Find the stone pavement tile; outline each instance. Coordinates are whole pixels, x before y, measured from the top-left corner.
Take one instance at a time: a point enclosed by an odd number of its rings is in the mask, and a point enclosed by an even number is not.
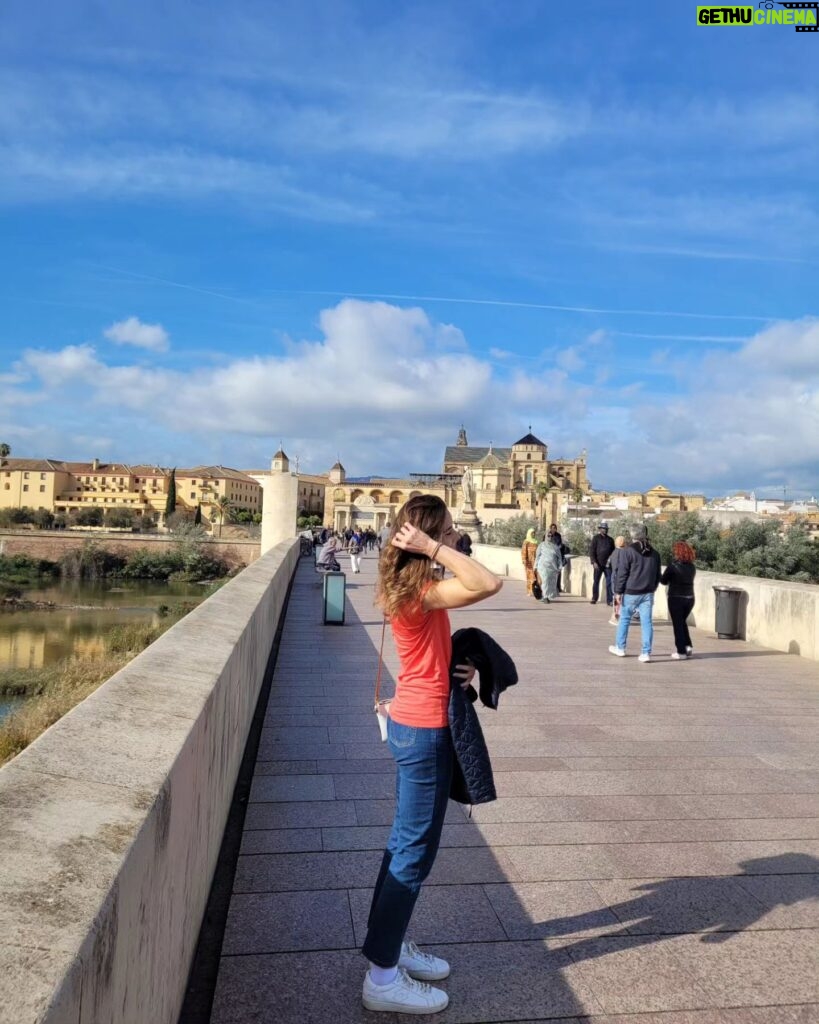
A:
[[[695,878],[663,878],[616,880],[594,880],[591,885],[625,929],[634,935],[652,935],[710,931],[739,931],[756,925],[765,913],[765,907],[743,890],[736,879],[728,877],[699,877]]]
[[[250,802],[305,802],[334,800],[336,796],[332,777],[323,775],[283,776],[262,775],[254,778],[251,785]]]
[[[262,725],[267,728],[306,728],[336,725],[338,716],[334,714],[326,714],[323,709],[314,711],[309,707],[300,709],[296,713],[280,708],[268,708]]]
[[[363,826],[391,825],[394,819],[395,807],[394,796],[392,799],[376,800],[358,800],[354,801],[356,817],[356,824]],[[445,822],[462,823],[465,819],[465,813],[458,804],[450,800],[445,815]]]
[[[737,865],[737,870],[747,874],[760,874],[819,873],[819,840],[765,840],[757,842],[733,842],[724,844],[727,852]]]
[[[245,821],[245,830],[315,827],[339,827],[357,824],[355,804],[349,801],[324,801],[305,804],[295,803],[270,803],[252,804],[248,806]]]
[[[344,755],[328,754],[327,757],[331,758],[343,756],[350,760],[363,759],[373,759],[387,761],[394,765],[392,756],[386,743],[378,740],[377,724],[374,720],[371,728],[374,732],[371,740],[365,743],[347,743],[342,745]],[[333,744],[334,748],[339,744]]]
[[[819,1003],[819,931],[801,929],[780,931],[749,931],[728,936],[720,935],[713,940],[691,936],[685,951],[686,959],[697,967],[699,985],[707,992],[713,1004],[726,1006]]]
[[[508,937],[513,940],[530,940],[559,936],[596,934],[619,929],[620,923],[591,884],[584,881],[562,882],[512,882],[504,884],[486,884],[483,888],[503,926]]]
[[[260,739],[262,744],[275,744],[285,742],[296,742],[306,744],[324,744],[329,743],[327,725],[315,725],[311,727],[277,726],[271,726],[265,725],[262,729]]]
[[[505,850],[492,850],[485,847],[457,848],[440,848],[426,884],[471,884],[493,882],[504,882],[519,877],[517,870]]]
[[[268,761],[286,760],[291,758],[302,759],[336,758],[345,756],[345,747],[340,744],[332,744],[327,741],[315,742],[307,742],[296,739],[290,739],[275,741],[262,735],[258,750],[258,759]]]
[[[677,876],[702,876],[729,875],[737,870],[736,861],[730,851],[730,843],[701,843],[693,842],[671,843],[650,842],[629,844],[612,844],[607,848],[613,863],[617,869],[610,877],[632,879]]]
[[[322,892],[295,892],[268,894],[234,895],[231,900],[225,928],[222,951],[223,956],[256,953],[268,953],[297,950],[349,948],[355,945],[347,893],[341,890]]]
[[[632,821],[571,821],[497,824],[472,822],[462,828],[475,828],[487,845],[561,845],[607,843],[688,843],[694,835],[703,841],[808,839],[819,838],[819,818],[797,818],[793,819],[725,820],[715,819],[674,821],[664,820]],[[464,837],[463,842],[450,845],[474,845],[476,841]]]
[[[322,830],[318,828],[306,828],[286,829],[245,830],[243,834],[240,854],[285,853],[320,851],[324,848],[322,840]],[[349,831],[340,828],[340,832]]]
[[[431,885],[422,887],[411,921],[409,935],[412,940],[420,944],[460,942],[503,941],[506,935],[490,902],[479,885]],[[366,924],[372,896],[372,889],[351,889],[349,895],[357,946],[362,944],[366,934]]]
[[[351,887],[364,887],[374,884],[382,857],[381,851],[357,851],[353,852],[324,852],[289,854],[240,856],[237,862],[233,893],[275,892],[340,889]]]
[[[384,850],[390,831],[390,825],[384,826],[328,828],[321,830],[322,848],[327,851],[360,850]]]
[[[340,774],[333,777],[333,781],[338,799],[387,799],[394,797],[396,784],[394,773],[382,771],[377,773],[369,774]]]
[[[365,963],[358,951],[322,951],[223,958],[218,980],[211,1019],[212,1024],[327,1024],[328,1020],[349,1024],[370,1024],[378,1018],[361,1006],[361,992]],[[447,957],[454,968],[451,977],[442,983],[450,994],[451,1004],[444,1013],[414,1017],[422,1024],[471,1024],[508,1019],[518,1021],[525,1017],[567,1018],[574,1014],[596,1012],[601,1008],[589,991],[573,991],[560,973],[567,960],[561,951],[547,951],[539,944],[478,943],[432,947],[429,951]]]
[[[735,879],[740,888],[764,907],[765,915],[759,927],[772,928],[810,928],[819,929],[819,873],[739,876]]]
[[[317,773],[316,760],[292,760],[270,761],[257,760],[254,769],[254,776],[271,775],[304,775]]]
[[[712,756],[679,754],[665,757],[656,755],[649,756],[634,754],[623,756],[581,756],[565,758],[564,767],[569,770],[580,771],[607,771],[648,770],[652,771],[673,770],[691,770],[710,771],[741,770],[759,767],[763,763],[760,758],[749,756]],[[537,770],[538,766],[532,765],[532,770]],[[493,768],[497,764],[493,759]]]
[[[556,757],[524,757],[505,756],[503,757],[492,757],[492,767],[496,776],[502,772],[562,770],[568,769],[569,765],[565,759]]]
[[[395,778],[395,763],[391,756],[388,759],[367,758],[361,759],[342,759],[320,760],[316,763],[318,772],[322,774],[355,774],[360,773],[367,774],[375,772],[384,772]]]
[[[578,846],[508,847],[496,851],[496,855],[506,857],[513,866],[519,879],[523,881],[577,880],[596,878],[621,878],[621,873],[611,853],[612,848],[604,845],[576,845]]]
[[[603,1015],[580,1018],[575,1024],[815,1024],[819,1019],[819,1004],[808,1005],[796,1006],[713,1008],[705,1010],[687,1010],[653,1013]],[[540,1024],[540,1022],[516,1022],[516,1024]]]
[[[564,979],[573,987],[579,982],[592,992],[607,1013],[645,1013],[650,1011],[696,1009],[726,1004],[709,996],[700,986],[700,973],[681,955],[687,943],[699,942],[698,937],[681,936],[664,938],[624,937],[615,938],[597,937],[582,938],[560,946],[571,959],[571,965],[564,969]]]

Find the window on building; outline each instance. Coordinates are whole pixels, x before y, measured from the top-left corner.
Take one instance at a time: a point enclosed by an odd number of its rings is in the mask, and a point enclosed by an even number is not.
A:
[[[46,478],[46,473],[42,472],[40,474],[40,478],[41,480],[45,480]]]
[[[5,483],[4,485],[4,489],[6,490],[10,490],[10,485],[9,483]]]
[[[190,498],[193,499],[196,497],[195,492],[190,492]]]
[[[29,490],[29,486],[28,484],[24,484],[22,488],[23,491],[26,492]]]
[[[46,486],[44,485],[40,485],[39,490],[41,493],[46,491]]]
[[[23,476],[25,480],[26,479],[29,479],[29,472],[24,472]]]

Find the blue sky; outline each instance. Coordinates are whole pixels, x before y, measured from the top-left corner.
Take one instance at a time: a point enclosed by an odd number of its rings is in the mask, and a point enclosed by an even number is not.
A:
[[[437,470],[462,421],[473,444],[508,445],[531,427],[559,458],[588,449],[590,479],[599,488],[666,486],[714,493],[745,487],[772,494],[819,491],[819,36],[785,28],[701,28],[690,2],[466,3],[59,3],[31,6],[12,0],[0,11],[0,436],[20,455],[262,467],[280,442],[305,470],[323,473],[339,455],[351,474]]]

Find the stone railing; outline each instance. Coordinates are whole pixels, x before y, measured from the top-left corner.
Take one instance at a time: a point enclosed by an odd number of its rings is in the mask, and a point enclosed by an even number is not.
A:
[[[203,603],[44,734],[0,772],[0,1020],[23,1024],[87,1024],[176,1024],[248,733],[299,552],[295,541],[279,544]]]
[[[819,661],[819,586],[749,577],[698,571],[695,580],[695,608],[690,620],[692,624],[707,631],[714,632],[715,612],[714,586],[734,587],[742,591],[739,610],[739,630],[741,638],[761,646]],[[519,549],[498,547],[490,545],[473,545],[473,554],[480,562],[499,575],[521,580],[525,578]],[[573,556],[563,574],[563,586],[567,592],[577,596],[590,597],[594,572],[587,556]],[[655,599],[654,618],[667,619],[666,589],[660,586]]]

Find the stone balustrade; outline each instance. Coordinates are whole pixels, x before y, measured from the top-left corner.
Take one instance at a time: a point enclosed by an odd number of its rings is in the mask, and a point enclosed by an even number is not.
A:
[[[739,628],[741,638],[757,645],[819,661],[819,586],[703,571],[698,570],[695,581],[695,608],[690,620],[693,626],[713,632],[715,617],[715,601],[714,586],[726,586],[741,589]],[[473,556],[499,575],[521,580],[526,579],[519,549],[473,544]],[[587,597],[591,594],[593,571],[588,557],[579,555],[571,557],[563,575],[563,585],[567,592],[576,596]],[[654,618],[667,618],[666,589],[660,586],[655,601]]]
[[[187,616],[0,771],[0,1021],[16,1024],[176,1024],[246,741],[298,555],[296,541],[280,543]]]

